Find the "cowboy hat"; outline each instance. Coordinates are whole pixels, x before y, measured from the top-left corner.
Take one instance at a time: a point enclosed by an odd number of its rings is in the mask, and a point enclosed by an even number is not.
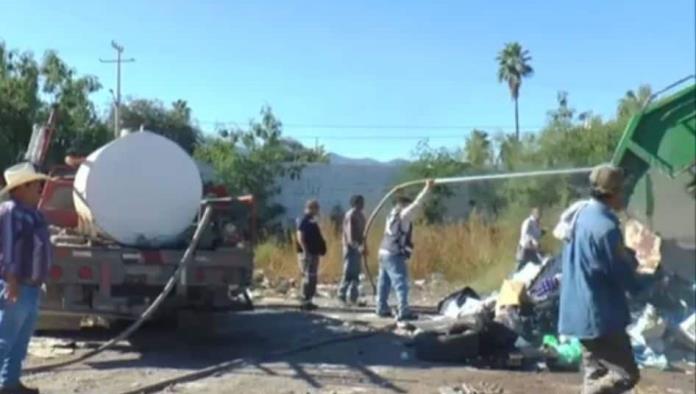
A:
[[[4,175],[6,185],[0,192],[0,196],[10,191],[15,188],[25,184],[37,181],[43,181],[49,179],[47,175],[37,172],[32,164],[27,162],[23,162],[12,166],[5,170]]]

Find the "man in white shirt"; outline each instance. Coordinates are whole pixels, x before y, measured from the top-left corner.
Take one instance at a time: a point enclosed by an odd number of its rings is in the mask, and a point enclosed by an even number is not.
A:
[[[395,206],[387,218],[384,235],[379,252],[379,273],[376,312],[381,317],[392,316],[387,301],[393,285],[398,301],[398,320],[402,321],[418,319],[415,315],[411,313],[408,304],[409,278],[407,266],[407,262],[411,255],[413,247],[412,238],[412,221],[422,205],[426,196],[434,186],[434,180],[428,180],[424,188],[414,201],[402,196],[398,197]]]
[[[516,271],[519,271],[527,262],[541,263],[539,254],[540,250],[540,243],[543,233],[540,222],[541,215],[539,207],[534,207],[531,212],[530,216],[522,222],[520,238],[517,248],[516,257],[518,263]]]

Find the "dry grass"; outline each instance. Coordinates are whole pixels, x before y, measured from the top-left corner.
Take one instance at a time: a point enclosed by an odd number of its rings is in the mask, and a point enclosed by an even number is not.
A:
[[[489,291],[497,288],[505,276],[509,274],[515,265],[514,254],[519,235],[520,224],[526,215],[526,209],[510,210],[491,224],[477,215],[466,223],[462,222],[434,225],[416,225],[414,232],[415,251],[413,257],[409,263],[412,279],[426,278],[435,273],[440,273],[451,284],[468,284],[481,291]],[[299,276],[297,259],[293,246],[287,242],[269,241],[258,246],[256,250],[256,266],[264,271],[272,280],[280,277],[294,278]],[[329,249],[320,266],[320,281],[326,283],[340,280],[342,265],[342,251],[340,234],[335,233],[329,221],[325,220],[321,224]],[[376,222],[370,234],[368,242],[371,253],[369,260],[370,270],[374,276],[377,272],[377,263],[376,252],[382,235],[384,219]],[[547,213],[546,218],[557,218],[555,210]],[[548,226],[552,221],[544,220]]]

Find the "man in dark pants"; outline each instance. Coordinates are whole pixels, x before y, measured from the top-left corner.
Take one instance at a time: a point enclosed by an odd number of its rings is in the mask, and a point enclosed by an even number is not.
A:
[[[318,269],[320,257],[326,255],[326,244],[317,221],[320,209],[319,204],[317,200],[310,200],[306,203],[304,215],[297,219],[297,233],[296,235],[299,266],[303,276],[302,284],[303,298],[301,308],[307,310],[314,310],[318,306],[311,302],[316,292]]]
[[[623,210],[623,170],[607,164],[594,168],[590,176],[592,200],[578,212],[574,226],[569,231],[569,238],[564,247],[560,305],[559,332],[564,335],[580,338],[584,348],[583,359],[584,377],[583,394],[610,394],[627,392],[636,385],[640,377],[626,330],[630,320],[626,291],[637,292],[642,286],[642,281],[636,271],[638,264],[632,251],[625,247],[619,221],[614,212]]]
[[[26,357],[28,345],[33,334],[38,313],[41,288],[47,278],[51,260],[51,247],[47,223],[42,215],[37,209],[41,194],[43,181],[48,178],[44,175],[37,173],[31,163],[22,163],[9,168],[5,173],[6,186],[0,193],[2,195],[9,191],[10,200],[0,204],[0,388],[0,394],[34,394],[40,391],[25,387],[20,381],[22,361]]]
[[[350,302],[354,304],[358,304],[359,288],[362,256],[367,254],[366,246],[363,238],[366,222],[363,212],[364,206],[364,197],[360,195],[354,195],[350,201],[351,209],[344,215],[342,233],[344,262],[343,269],[343,275],[338,296],[340,302],[345,303]]]

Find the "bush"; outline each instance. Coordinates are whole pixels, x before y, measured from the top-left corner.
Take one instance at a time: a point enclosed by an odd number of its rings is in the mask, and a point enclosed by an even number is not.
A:
[[[434,273],[441,273],[447,281],[453,284],[469,284],[482,291],[495,290],[503,280],[515,267],[515,251],[518,240],[521,223],[529,213],[526,209],[519,208],[509,210],[495,221],[491,222],[476,214],[468,220],[445,224],[418,224],[414,229],[414,257],[408,262],[412,280],[428,278]],[[273,238],[257,246],[255,255],[257,268],[263,269],[266,275],[273,281],[279,278],[300,278],[295,249],[291,242]],[[340,281],[343,265],[341,236],[332,231],[333,224],[326,218],[321,221],[321,227],[328,246],[327,255],[320,261],[319,280],[325,283],[336,283]],[[369,262],[371,275],[377,276],[377,252],[383,233],[384,217],[377,219],[369,235],[368,243],[370,252]],[[542,221],[548,230],[554,225],[560,209],[545,209]],[[551,251],[557,249],[549,232],[544,243],[546,250]]]

